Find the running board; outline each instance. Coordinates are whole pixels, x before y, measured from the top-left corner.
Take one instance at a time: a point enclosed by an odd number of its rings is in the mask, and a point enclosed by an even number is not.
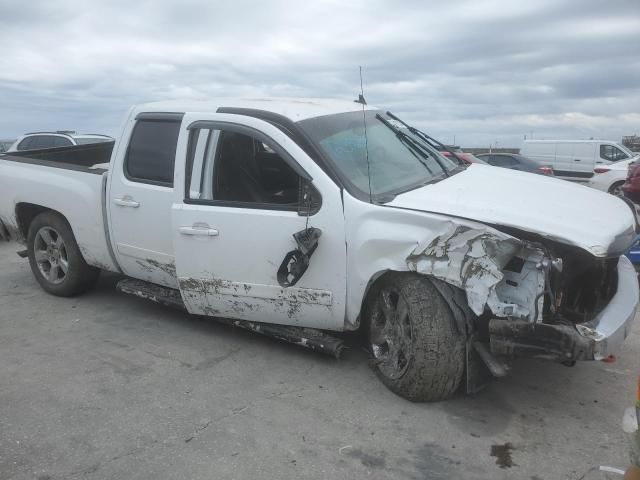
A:
[[[187,310],[182,300],[179,290],[160,286],[152,283],[134,279],[125,279],[120,281],[116,285],[116,290],[126,294],[133,295],[166,306],[186,312]]]
[[[205,317],[211,318],[218,322],[254,332],[332,356],[338,360],[344,348],[343,340],[337,337],[317,329],[231,319],[214,317]],[[166,306],[186,312],[187,310],[182,300],[179,290],[156,285],[152,283],[134,279],[124,279],[117,283],[116,289],[123,293],[133,295]]]

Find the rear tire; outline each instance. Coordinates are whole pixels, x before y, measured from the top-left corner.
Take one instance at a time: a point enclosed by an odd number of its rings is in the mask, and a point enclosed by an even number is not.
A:
[[[31,269],[37,281],[46,292],[58,296],[67,297],[77,295],[86,291],[94,286],[100,274],[100,270],[90,266],[84,260],[68,222],[60,215],[51,211],[42,213],[35,217],[29,227],[27,242],[28,255]]]
[[[413,273],[394,273],[387,273],[377,281],[368,295],[364,313],[367,342],[373,358],[373,367],[377,375],[388,388],[403,398],[416,402],[427,402],[443,400],[451,396],[457,390],[464,375],[465,363],[465,335],[458,330],[454,315],[449,305],[428,277]]]
[[[622,186],[624,183],[624,181],[614,183],[609,189],[608,192],[609,193],[616,196],[623,196],[624,194],[623,189],[622,191]]]

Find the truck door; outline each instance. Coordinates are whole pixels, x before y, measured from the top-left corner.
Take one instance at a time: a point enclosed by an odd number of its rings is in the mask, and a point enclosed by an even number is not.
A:
[[[172,213],[172,227],[178,279],[183,299],[190,313],[273,323],[337,330],[344,328],[346,287],[346,250],[343,211],[340,190],[304,152],[278,128],[264,121],[240,115],[219,114],[191,116],[187,113],[183,123],[189,129],[182,132],[177,158],[186,160],[180,181],[177,167],[175,197]],[[295,284],[289,286],[278,273],[288,253],[300,249],[293,235],[306,230],[307,225],[321,234],[309,259],[308,268]]]
[[[176,279],[170,214],[173,200],[175,154],[183,114],[153,113],[143,113],[130,120],[123,133],[123,138],[129,138],[129,143],[118,147],[108,194],[111,235],[118,261],[125,275],[174,288],[178,286]]]

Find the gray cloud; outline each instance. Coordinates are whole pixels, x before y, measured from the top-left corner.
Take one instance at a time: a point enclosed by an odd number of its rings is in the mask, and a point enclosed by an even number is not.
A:
[[[30,130],[70,128],[115,134],[129,104],[171,98],[246,95],[323,96],[353,99],[359,91],[358,64],[364,67],[366,96],[370,103],[385,106],[444,140],[471,146],[498,141],[502,145],[520,145],[524,134],[540,137],[607,137],[618,141],[623,134],[640,133],[640,4],[637,0],[504,2],[490,1],[432,2],[417,1],[391,2],[381,0],[294,2],[284,0],[219,2],[188,0],[173,3],[154,1],[88,3],[73,0],[16,2],[0,0],[0,137],[16,136]]]

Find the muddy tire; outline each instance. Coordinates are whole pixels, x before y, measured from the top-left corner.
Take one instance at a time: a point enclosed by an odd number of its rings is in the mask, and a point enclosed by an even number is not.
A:
[[[443,400],[449,397],[457,390],[464,375],[465,363],[465,335],[459,331],[451,307],[428,277],[414,273],[388,273],[379,279],[368,294],[364,313],[365,333],[369,349],[372,355],[372,365],[378,377],[393,392],[406,399],[416,402],[427,402]]]
[[[36,279],[43,289],[49,293],[58,296],[67,297],[81,294],[94,286],[101,270],[90,266],[84,260],[68,222],[59,214],[52,212],[43,212],[34,218],[29,228],[27,242],[28,255],[31,269]]]

